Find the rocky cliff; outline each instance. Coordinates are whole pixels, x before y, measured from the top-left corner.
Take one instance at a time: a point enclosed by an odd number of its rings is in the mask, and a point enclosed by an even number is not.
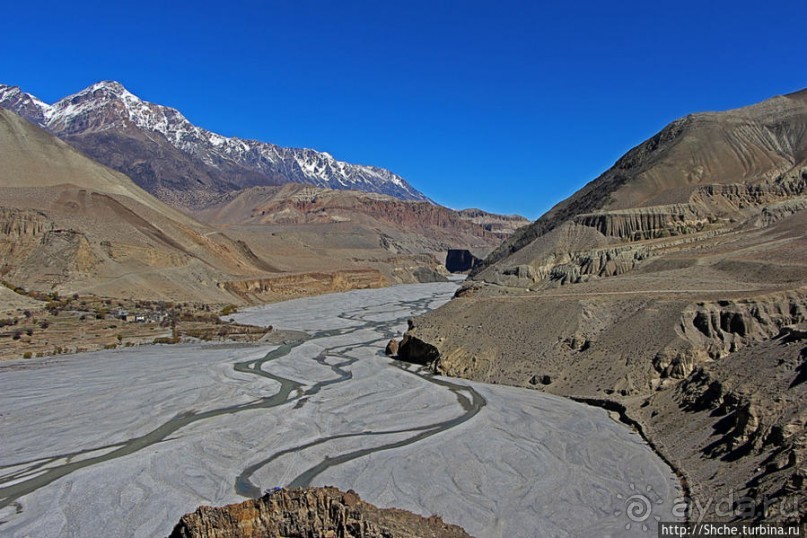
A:
[[[418,319],[407,337],[432,357],[432,366],[443,373],[491,382],[513,384],[614,406],[624,411],[664,457],[677,469],[704,512],[692,517],[734,519],[767,517],[761,506],[766,499],[778,507],[767,515],[790,520],[805,519],[805,505],[781,509],[804,484],[805,415],[803,329],[807,316],[807,90],[725,113],[697,114],[677,121],[624,156],[609,170],[529,226],[519,230],[477,268],[449,304]],[[751,496],[756,504],[751,515],[733,509],[718,514],[713,503],[730,496]]]
[[[424,517],[403,510],[393,509],[380,509],[363,501],[354,491],[342,492],[335,488],[307,488],[282,490],[268,494],[261,498],[219,508],[201,507],[193,513],[183,516],[168,538],[268,538],[272,537],[311,538],[457,538],[470,536],[459,527],[446,524],[438,516]]]
[[[517,287],[548,287],[559,284],[578,283],[593,277],[614,276],[630,271],[642,260],[687,248],[692,250],[699,243],[708,244],[716,236],[735,233],[742,233],[743,229],[764,227],[807,207],[807,167],[800,167],[773,180],[747,184],[703,185],[693,189],[686,203],[641,207],[579,214],[558,225],[498,262],[490,263],[501,251],[496,251],[474,271],[471,279]]]
[[[379,288],[391,284],[377,269],[358,269],[340,271],[287,274],[260,278],[229,281],[221,284],[226,290],[242,298],[245,302],[252,303],[271,302],[299,297],[359,289]]]

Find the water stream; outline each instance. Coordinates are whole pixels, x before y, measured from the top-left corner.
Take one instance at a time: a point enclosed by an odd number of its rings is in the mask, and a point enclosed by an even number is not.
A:
[[[0,365],[0,534],[18,536],[166,536],[181,515],[203,504],[224,504],[260,495],[269,487],[332,484],[357,490],[367,501],[428,514],[436,513],[480,536],[576,536],[607,532],[620,536],[641,535],[639,526],[626,531],[624,504],[636,487],[657,492],[658,510],[668,510],[677,487],[674,475],[638,437],[597,409],[533,391],[448,379],[384,357],[383,344],[406,328],[406,320],[448,300],[455,288],[447,283],[350,292],[271,305],[239,314],[240,320],[292,329],[302,336],[279,345],[224,346],[211,344],[147,347],[51,359],[7,362]]]
[[[225,415],[258,409],[268,409],[297,402],[302,405],[307,397],[317,393],[324,387],[349,381],[353,374],[345,369],[358,360],[346,354],[360,348],[376,347],[396,333],[394,328],[411,316],[424,312],[432,297],[404,301],[399,304],[410,311],[406,316],[388,321],[368,321],[363,319],[362,313],[372,313],[369,308],[359,309],[359,313],[341,314],[341,318],[357,323],[351,328],[317,331],[309,338],[285,344],[267,353],[263,358],[237,362],[233,366],[235,371],[272,379],[281,385],[274,395],[246,404],[225,406],[202,412],[184,411],[144,435],[132,438],[124,442],[58,454],[31,462],[20,462],[0,467],[0,471],[13,468],[13,472],[3,473],[0,485],[0,509],[13,505],[20,509],[18,499],[76,471],[135,453],[162,441],[178,430],[191,424]],[[420,373],[423,379],[456,393],[463,413],[453,419],[414,428],[344,434],[326,437],[272,454],[260,463],[248,466],[234,481],[237,494],[247,497],[261,496],[262,490],[250,482],[249,477],[258,469],[270,463],[281,455],[340,438],[394,434],[410,432],[416,434],[405,440],[347,453],[321,462],[284,485],[297,487],[308,485],[314,477],[327,468],[385,449],[405,446],[455,426],[471,418],[485,404],[484,399],[472,389],[436,379],[427,373]],[[338,374],[335,378],[308,385],[272,373],[268,368],[271,362],[286,356],[303,342],[324,340],[334,336],[349,334],[371,328],[382,334],[381,338],[346,346],[333,346],[311,359]],[[326,361],[329,356],[344,359],[339,363],[329,365]],[[80,458],[95,452],[103,452],[97,456]],[[465,391],[471,394],[471,399],[464,395]]]

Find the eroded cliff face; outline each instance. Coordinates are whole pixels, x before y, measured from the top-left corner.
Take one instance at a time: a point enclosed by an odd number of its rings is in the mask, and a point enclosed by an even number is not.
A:
[[[268,538],[272,537],[303,538],[465,538],[470,536],[457,526],[446,524],[438,516],[424,517],[399,509],[380,509],[364,501],[353,491],[343,492],[331,487],[321,488],[298,488],[282,490],[268,494],[261,498],[219,508],[201,507],[194,512],[183,516],[168,538]]]
[[[366,289],[383,287],[390,284],[378,270],[372,269],[357,269],[355,270],[341,270],[329,272],[314,272],[295,274],[285,274],[276,276],[241,280],[226,282],[222,284],[226,290],[240,297],[246,302],[251,303],[270,302],[299,297],[359,289]]]
[[[360,267],[353,269],[336,269],[329,271],[315,271],[291,273],[278,273],[268,276],[233,280],[222,283],[222,288],[248,303],[254,304],[279,301],[293,298],[360,289],[373,289],[398,284],[445,282],[447,272],[433,255],[424,254],[408,256],[395,256],[384,258],[370,258],[361,260]]]
[[[696,190],[707,185],[770,183],[782,178],[787,180],[802,178],[807,162],[807,91],[803,90],[792,94],[774,97],[758,104],[720,113],[693,114],[673,122],[651,138],[629,151],[608,170],[567,199],[559,203],[534,223],[520,229],[487,258],[485,268],[500,262],[571,219],[584,214],[691,202]]]
[[[681,473],[708,518],[741,519],[744,514],[715,512],[714,503],[730,495],[789,501],[804,484],[803,453],[806,425],[804,384],[807,356],[801,336],[807,316],[807,90],[727,113],[693,115],[679,120],[626,154],[613,167],[526,228],[522,228],[474,270],[450,303],[415,320],[408,336],[438,350],[434,366],[441,373],[495,383],[513,384],[620,407],[634,420],[654,446]],[[807,518],[807,505],[778,513],[790,521]],[[764,518],[764,510],[755,510],[751,517]]]
[[[767,341],[779,334],[784,327],[807,321],[807,294],[803,290],[774,294],[742,300],[726,300],[714,302],[703,302],[689,308],[683,313],[680,326],[683,337],[695,348],[704,350],[709,358],[717,360],[737,351],[750,344]]]
[[[405,339],[418,344],[412,349],[429,351],[410,358],[398,352],[400,358],[431,364],[435,371],[447,375],[532,388],[589,401],[613,401],[625,409],[630,418],[637,420],[658,451],[677,468],[700,503],[733,495],[771,501],[768,516],[794,520],[805,517],[805,505],[799,503],[805,475],[803,462],[807,445],[807,339],[807,289],[726,300],[719,299],[691,302],[677,293],[608,295],[576,294],[531,297],[506,295],[491,297],[480,290],[455,299],[440,309],[417,319]],[[728,513],[726,520],[748,515]],[[706,516],[717,518],[712,505]],[[764,517],[758,510],[752,517]]]
[[[85,274],[94,270],[102,261],[102,257],[93,247],[85,234],[76,230],[57,228],[56,223],[41,212],[29,210],[6,209],[0,208],[0,257],[3,261],[0,267],[0,274],[11,280],[22,281],[35,277],[52,285],[57,285],[67,281],[75,274]]]
[[[786,328],[807,321],[807,291],[776,293],[733,301],[720,300],[689,303],[673,294],[660,300],[632,295],[596,298],[586,298],[574,295],[549,297],[528,302],[519,297],[464,297],[455,299],[440,311],[418,318],[406,338],[429,345],[425,349],[435,348],[428,360],[415,353],[418,362],[435,362],[435,369],[445,374],[494,382],[528,386],[533,376],[551,376],[552,390],[563,394],[593,397],[616,394],[627,396],[647,393],[689,376],[697,367],[728,357],[746,347],[771,340]],[[490,319],[502,320],[502,324],[490,325]]]
[[[807,168],[799,168],[777,178],[750,184],[735,183],[703,185],[693,189],[686,203],[582,213],[556,225],[531,244],[527,244],[500,261],[491,263],[495,255],[484,263],[488,265],[472,276],[473,280],[511,287],[538,289],[624,274],[637,268],[643,260],[664,255],[682,248],[697,248],[698,244],[708,245],[721,235],[742,233],[745,228],[769,226],[807,207]]]
[[[734,518],[797,521],[805,521],[804,491],[807,474],[804,464],[807,453],[807,407],[807,386],[804,382],[807,378],[807,323],[785,327],[774,338],[753,342],[718,361],[707,361],[698,366],[671,390],[655,392],[632,412],[646,425],[646,433],[663,442],[662,449],[682,464],[698,498],[716,501],[734,496],[735,500],[744,497],[754,500],[733,513]]]
[[[11,271],[13,266],[27,259],[44,239],[45,235],[55,229],[56,224],[42,212],[9,208],[0,208],[0,257],[3,261],[3,272]]]

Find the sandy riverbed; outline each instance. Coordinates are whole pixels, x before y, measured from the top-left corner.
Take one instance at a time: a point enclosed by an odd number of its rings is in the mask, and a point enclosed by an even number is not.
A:
[[[406,327],[406,318],[446,301],[454,291],[454,284],[425,284],[336,294],[270,305],[237,314],[237,321],[308,331],[312,338],[282,346],[237,346],[203,345],[160,346],[0,364],[0,534],[18,536],[166,536],[181,515],[201,504],[225,504],[276,485],[330,485],[356,489],[368,502],[440,515],[477,536],[644,536],[643,524],[655,523],[655,515],[667,521],[678,490],[675,477],[638,436],[600,410],[534,391],[426,376],[382,356],[383,344]],[[644,521],[632,521],[625,512],[633,494],[649,499],[652,512]]]

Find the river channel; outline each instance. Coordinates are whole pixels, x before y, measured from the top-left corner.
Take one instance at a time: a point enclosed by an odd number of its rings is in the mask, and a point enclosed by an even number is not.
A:
[[[657,519],[669,520],[674,499],[680,494],[675,476],[637,435],[599,409],[534,391],[439,377],[383,356],[384,344],[405,329],[407,319],[441,305],[453,295],[455,284],[439,283],[354,291],[252,308],[232,316],[239,321],[300,331],[280,345],[189,344],[138,348],[0,363],[0,536],[165,536],[182,515],[202,504],[218,505],[239,501],[276,486],[332,485],[355,490],[368,502],[438,515],[478,536],[645,536]],[[639,497],[648,512],[641,519],[631,515],[630,506]]]

